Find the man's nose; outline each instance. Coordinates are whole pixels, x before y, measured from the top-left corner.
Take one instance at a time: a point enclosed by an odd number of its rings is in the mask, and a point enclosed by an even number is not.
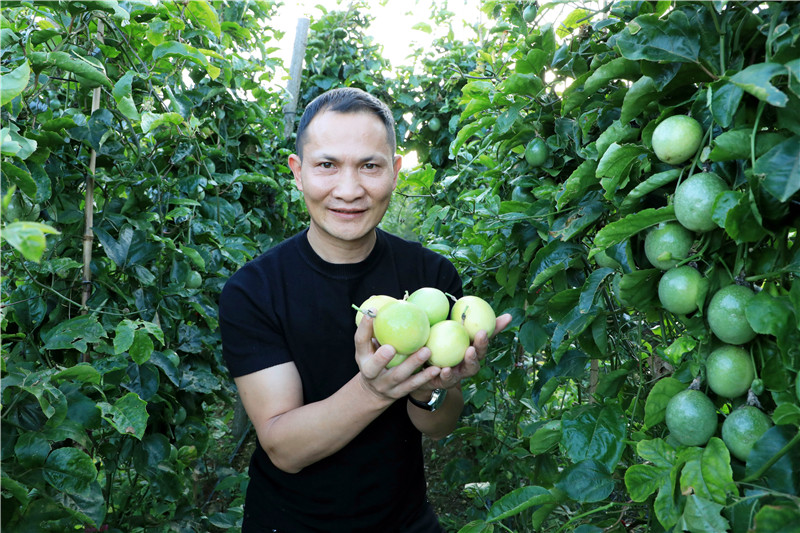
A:
[[[349,166],[345,166],[341,170],[334,193],[335,195],[344,199],[352,199],[360,197],[364,191],[358,169]]]

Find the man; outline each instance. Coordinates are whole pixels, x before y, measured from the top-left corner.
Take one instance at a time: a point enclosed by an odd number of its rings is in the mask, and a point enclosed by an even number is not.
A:
[[[299,124],[295,153],[288,158],[298,189],[302,191],[310,217],[309,227],[246,264],[227,283],[220,298],[220,320],[224,355],[259,441],[251,461],[242,532],[348,532],[437,532],[442,530],[426,499],[420,433],[441,439],[454,429],[463,406],[459,382],[477,372],[489,342],[484,331],[466,352],[465,362],[454,368],[424,367],[431,351],[424,347],[395,368],[385,368],[396,352],[393,347],[373,341],[373,318],[365,317],[356,329],[353,308],[375,293],[401,297],[423,286],[435,286],[451,294],[461,296],[461,282],[451,262],[420,245],[397,238],[377,228],[388,207],[402,163],[396,149],[393,119],[388,107],[368,93],[355,89],[337,89],[323,94],[308,105]],[[509,325],[509,314],[497,318],[497,332]]]

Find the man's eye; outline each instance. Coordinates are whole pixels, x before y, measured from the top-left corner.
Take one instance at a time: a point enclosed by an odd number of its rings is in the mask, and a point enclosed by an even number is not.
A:
[[[333,168],[333,164],[330,162],[324,162],[320,163],[320,166],[325,169],[329,169]]]
[[[373,170],[377,168],[377,165],[373,163],[367,163],[363,166],[368,170]]]

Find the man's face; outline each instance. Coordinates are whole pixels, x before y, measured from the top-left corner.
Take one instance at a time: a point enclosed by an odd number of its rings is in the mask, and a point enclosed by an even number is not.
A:
[[[297,155],[290,156],[289,161],[297,186],[303,193],[311,221],[308,237],[317,251],[324,257],[337,250],[351,250],[372,242],[373,231],[387,210],[392,193],[395,188],[402,160],[394,154],[387,140],[387,132],[383,123],[379,118],[367,112],[347,113],[324,111],[313,118],[306,130],[302,161]]]

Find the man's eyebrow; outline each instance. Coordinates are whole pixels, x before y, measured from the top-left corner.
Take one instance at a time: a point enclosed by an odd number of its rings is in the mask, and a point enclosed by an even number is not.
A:
[[[379,153],[376,153],[371,155],[366,156],[358,160],[358,164],[373,163],[385,163],[389,160],[385,156]],[[337,163],[341,161],[340,157],[328,154],[322,153],[318,155],[313,155],[314,159],[335,162]]]

